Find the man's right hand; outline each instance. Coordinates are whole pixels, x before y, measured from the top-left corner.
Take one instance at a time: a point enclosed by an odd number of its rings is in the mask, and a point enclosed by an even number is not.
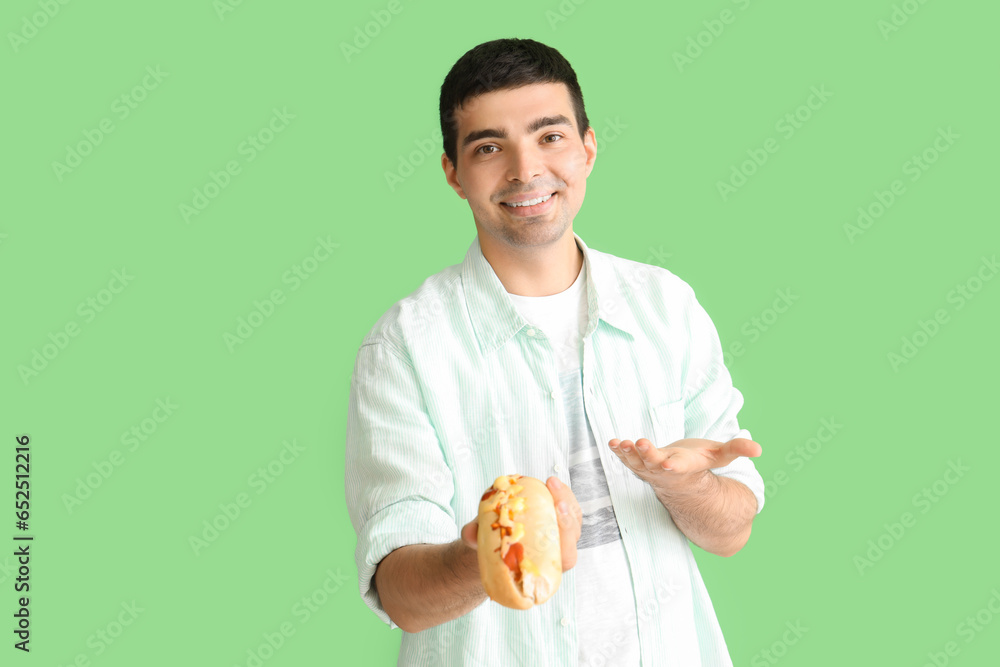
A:
[[[561,482],[557,477],[553,476],[546,481],[546,485],[553,497],[556,509],[556,514],[559,525],[562,560],[562,568],[564,572],[573,568],[577,561],[577,544],[581,536],[582,524],[582,510],[570,487]],[[476,551],[477,547],[478,519],[465,524],[461,531],[461,539],[464,544]]]

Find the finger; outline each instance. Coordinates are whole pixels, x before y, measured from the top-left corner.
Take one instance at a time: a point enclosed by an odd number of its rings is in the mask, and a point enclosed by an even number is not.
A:
[[[711,466],[712,468],[727,466],[741,456],[756,457],[761,455],[762,450],[759,444],[751,440],[743,438],[737,438],[723,444],[713,451],[714,460]]]
[[[640,456],[636,452],[634,444],[631,440],[621,440],[616,447],[612,447],[612,449],[623,463],[635,472],[645,471],[645,467]]]
[[[759,457],[762,453],[762,448],[759,444],[752,440],[744,438],[737,438],[725,443],[723,450],[724,453],[728,452],[734,454],[734,458],[739,456],[752,457]]]
[[[707,469],[704,458],[694,450],[682,447],[668,447],[664,449],[664,459],[661,465],[662,470],[670,471],[679,474],[684,474],[697,471],[700,469]]]
[[[566,528],[575,530],[578,536],[582,523],[582,510],[571,488],[557,477],[553,476],[547,479],[546,485],[552,494],[561,528],[564,523]]]
[[[662,465],[666,458],[666,454],[661,450],[653,445],[651,441],[646,438],[641,438],[636,441],[636,450],[639,457],[644,468],[651,472],[658,472],[664,469]]]
[[[557,519],[559,526],[560,549],[562,558],[562,567],[564,572],[575,566],[577,559],[577,544],[580,538],[582,529],[582,510],[571,489],[555,476],[548,478],[546,484],[553,496],[555,502]]]
[[[460,537],[465,544],[476,550],[478,546],[478,520],[474,520],[463,526],[460,532]]]

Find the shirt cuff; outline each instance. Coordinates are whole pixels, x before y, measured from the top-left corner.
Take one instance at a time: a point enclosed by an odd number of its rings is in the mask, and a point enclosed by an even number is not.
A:
[[[726,466],[710,469],[714,474],[732,479],[746,485],[754,495],[757,501],[757,515],[761,511],[765,503],[764,482],[751,459],[741,456]],[[742,428],[738,433],[729,439],[741,438],[752,439],[750,432]]]
[[[458,538],[458,528],[453,518],[437,504],[424,500],[403,500],[387,506],[370,517],[359,534],[355,556],[358,572],[361,597],[373,612],[392,629],[399,627],[390,618],[384,609],[372,581],[377,566],[384,557],[399,547],[415,544],[443,544],[451,542]]]

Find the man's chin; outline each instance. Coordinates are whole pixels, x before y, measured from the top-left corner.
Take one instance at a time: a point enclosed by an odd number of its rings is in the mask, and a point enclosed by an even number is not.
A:
[[[559,242],[570,229],[570,225],[557,218],[553,219],[535,218],[512,221],[499,229],[492,235],[507,246],[522,248],[546,246]]]

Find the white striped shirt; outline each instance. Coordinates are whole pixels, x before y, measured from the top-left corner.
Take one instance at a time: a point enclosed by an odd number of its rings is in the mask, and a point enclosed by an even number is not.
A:
[[[543,479],[555,474],[569,484],[570,452],[555,351],[544,333],[525,321],[484,256],[476,237],[462,262],[434,275],[380,318],[361,344],[352,378],[347,421],[346,492],[350,516],[357,535],[356,559],[362,599],[384,621],[395,629],[370,583],[376,566],[388,553],[403,545],[448,543],[457,539],[460,527],[475,518],[481,494],[501,474],[521,474]],[[584,256],[588,311],[582,358],[584,404],[598,447],[631,576],[643,666],[732,666],[712,604],[688,543],[648,484],[635,477],[607,447],[608,440],[648,438],[659,448],[684,437],[723,441],[751,435],[736,423],[743,399],[725,368],[717,331],[688,284],[666,270],[592,250],[574,233]],[[526,611],[508,609],[488,600],[462,617],[416,634],[403,632],[398,665],[576,665],[578,660],[577,587],[589,584],[566,571],[559,590],[548,602]],[[764,483],[751,461],[743,457],[713,472],[745,483],[757,497],[758,513],[764,504]]]

